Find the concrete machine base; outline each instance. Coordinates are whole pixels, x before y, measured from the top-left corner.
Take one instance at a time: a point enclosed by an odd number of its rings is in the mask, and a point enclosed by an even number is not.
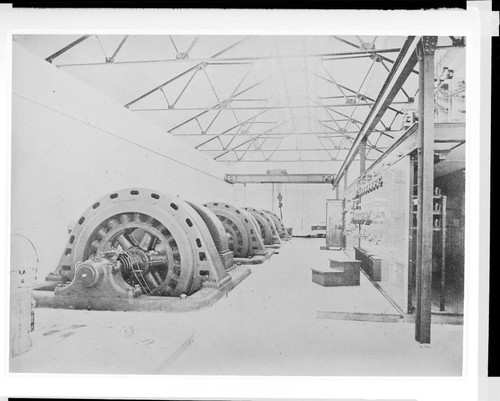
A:
[[[272,256],[275,252],[276,251],[272,248],[266,248],[266,251],[264,255],[255,255],[250,258],[242,258],[234,257],[233,259],[235,263],[243,265],[252,265],[261,264],[263,263]]]
[[[251,274],[250,269],[240,266],[238,266],[228,273],[231,278],[225,285],[219,288],[206,286],[195,293],[184,298],[178,297],[167,297],[142,295],[134,298],[108,298],[104,297],[94,298],[71,297],[55,295],[53,289],[58,283],[45,284],[33,291],[33,296],[36,302],[36,307],[62,309],[93,310],[126,311],[150,311],[173,312],[186,312],[208,308],[214,304]]]

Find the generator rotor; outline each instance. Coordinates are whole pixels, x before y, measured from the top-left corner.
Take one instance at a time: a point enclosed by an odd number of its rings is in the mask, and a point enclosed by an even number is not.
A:
[[[175,296],[194,293],[201,288],[202,282],[208,278],[224,279],[224,271],[220,269],[221,262],[210,233],[203,221],[193,208],[179,198],[147,189],[132,189],[121,190],[103,197],[86,210],[80,218],[71,233],[56,271],[51,277],[64,282],[71,282],[74,278],[77,265],[85,261],[101,257],[102,255],[119,254],[118,261],[121,261],[123,279],[131,286],[139,285],[144,292],[152,295]]]

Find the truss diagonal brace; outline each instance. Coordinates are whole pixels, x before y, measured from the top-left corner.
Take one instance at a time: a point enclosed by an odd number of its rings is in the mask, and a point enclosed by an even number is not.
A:
[[[348,45],[363,51],[363,48],[349,41],[337,36],[333,36],[335,39],[340,41]],[[392,64],[394,64],[395,61],[380,54],[378,54],[382,52],[375,50],[373,50],[373,55]],[[416,70],[412,70],[412,72],[418,75],[418,71]]]
[[[216,160],[221,157],[228,153],[232,152],[244,145],[250,142],[252,142],[253,139],[252,138],[248,140],[243,142],[236,146],[230,149],[226,150],[212,159]],[[281,123],[271,128],[263,133],[260,134],[256,137],[260,137],[264,136],[271,131],[281,126],[286,122],[281,122]]]
[[[379,94],[376,99],[374,104],[353,143],[352,147],[337,174],[333,186],[336,187],[354,159],[360,148],[362,141],[369,136],[379,122],[403,84],[406,80],[417,63],[417,58],[415,50],[420,40],[419,36],[409,36],[406,40]]]
[[[169,133],[186,124],[207,113],[212,110],[225,110],[219,106],[247,92],[260,85],[264,82],[274,77],[277,73],[265,78],[238,92],[234,94],[230,98],[226,99],[221,102],[216,104],[209,108],[197,114],[169,129],[166,131]]]
[[[47,59],[44,59],[50,63],[57,57],[58,57],[83,41],[89,38],[92,35],[84,35],[78,39],[63,48],[46,58]]]
[[[170,83],[174,81],[188,73],[193,70],[203,68],[206,63],[205,62],[201,62],[182,72],[176,76],[163,83],[140,96],[126,104],[125,107],[128,108],[133,104],[155,92],[161,89]],[[227,47],[215,54],[210,57],[210,59],[214,59],[233,48],[250,37],[246,37],[231,45]]]
[[[204,145],[212,141],[217,138],[226,134],[233,129],[239,127],[244,124],[248,123],[252,120],[258,117],[262,114],[266,112],[268,110],[264,110],[253,116],[243,121],[242,121],[235,125],[227,129],[221,133],[216,135],[209,139],[195,146],[195,149],[198,149]]]

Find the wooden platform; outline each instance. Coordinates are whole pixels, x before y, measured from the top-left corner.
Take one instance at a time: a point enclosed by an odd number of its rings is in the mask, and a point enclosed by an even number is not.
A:
[[[344,252],[335,252],[335,256],[329,259],[330,266],[320,266],[312,268],[312,280],[313,282],[325,287],[344,286],[360,286],[360,270],[361,262],[350,258]]]

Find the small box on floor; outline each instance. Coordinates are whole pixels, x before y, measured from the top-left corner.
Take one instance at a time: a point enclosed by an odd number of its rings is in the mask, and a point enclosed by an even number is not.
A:
[[[341,261],[335,260],[330,260],[330,267],[312,268],[312,281],[322,286],[328,287],[333,286],[360,286],[360,268],[361,262],[356,260],[345,260]]]

